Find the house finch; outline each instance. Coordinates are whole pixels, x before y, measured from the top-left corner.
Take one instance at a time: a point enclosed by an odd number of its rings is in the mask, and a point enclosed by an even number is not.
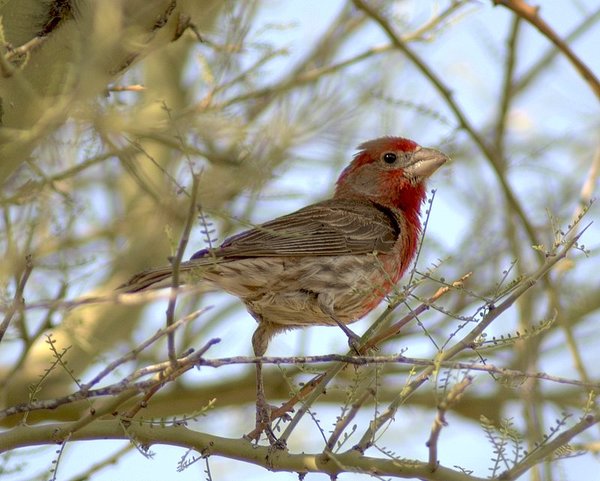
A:
[[[447,160],[447,156],[436,150],[421,147],[413,141],[398,137],[384,137],[362,143],[350,164],[339,177],[333,198],[303,208],[295,212],[275,219],[229,238],[220,247],[201,250],[179,266],[183,283],[205,283],[210,287],[221,289],[240,298],[258,323],[252,342],[255,356],[263,356],[270,340],[277,333],[293,328],[314,325],[339,325],[351,339],[355,336],[345,325],[358,320],[374,309],[399,280],[414,258],[421,229],[419,212],[426,195],[425,180]],[[120,289],[129,292],[136,292],[144,289],[169,286],[173,268],[168,266],[139,273]],[[257,362],[257,426],[269,421],[262,383],[261,365]]]

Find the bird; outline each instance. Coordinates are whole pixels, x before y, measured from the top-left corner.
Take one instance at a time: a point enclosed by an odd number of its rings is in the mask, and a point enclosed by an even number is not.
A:
[[[404,137],[386,136],[360,143],[354,157],[338,178],[333,196],[329,199],[312,204],[227,238],[220,246],[201,249],[179,265],[179,276],[183,284],[202,284],[205,288],[222,290],[239,298],[258,324],[251,339],[255,357],[263,357],[271,339],[277,334],[290,329],[317,325],[340,326],[353,346],[357,336],[346,326],[362,318],[376,307],[395,286],[414,260],[421,232],[420,209],[426,197],[426,180],[450,158],[437,149],[423,147]],[[173,268],[168,265],[139,273],[118,289],[122,292],[133,293],[145,290],[170,286]],[[261,362],[256,362],[256,427],[265,430],[270,424],[270,408],[265,399]]]

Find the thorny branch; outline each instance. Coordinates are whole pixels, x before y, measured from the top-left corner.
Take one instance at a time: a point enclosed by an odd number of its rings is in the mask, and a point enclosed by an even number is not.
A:
[[[97,389],[92,389],[103,379],[114,372],[114,370],[125,363],[134,359],[145,349],[163,337],[183,326],[203,313],[205,309],[194,312],[156,333],[127,354],[112,362],[90,381],[81,385],[79,390],[69,395],[54,399],[34,401],[13,406],[0,411],[0,420],[15,414],[45,409],[54,409],[60,406],[86,399],[97,397],[120,395],[125,395],[127,399],[156,385],[156,380],[152,379],[148,381],[133,383],[136,379],[153,374],[158,374],[159,379],[168,377],[165,373],[172,369],[170,361],[137,370],[116,383]],[[214,338],[200,351],[192,352],[177,360],[176,367],[183,373],[182,369],[188,370],[197,365],[197,361],[208,348],[220,340]],[[124,401],[120,400],[116,405],[120,405]]]
[[[548,273],[560,260],[564,258],[583,233],[585,229],[568,242],[558,251],[547,257],[546,262],[527,278],[523,280],[510,296],[497,306],[489,306],[488,311],[471,331],[447,350],[440,353],[436,360],[436,364],[440,362],[448,361],[465,350],[476,348],[476,341],[492,322],[508,309],[526,292]],[[408,398],[418,387],[422,385],[437,368],[437,365],[427,368],[404,388],[401,394],[389,405],[387,410],[371,422],[369,428],[355,447],[362,452],[372,445],[376,432],[390,419],[394,416],[404,399]]]
[[[523,461],[517,464],[512,468],[500,475],[498,479],[504,481],[510,481],[518,479],[524,473],[544,459],[551,455],[559,448],[566,445],[573,438],[590,427],[600,422],[600,417],[589,414],[583,417],[577,424],[557,435],[555,439],[547,442],[534,452],[525,457]]]

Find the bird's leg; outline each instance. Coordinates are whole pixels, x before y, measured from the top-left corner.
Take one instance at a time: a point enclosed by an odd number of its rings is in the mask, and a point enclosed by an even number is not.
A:
[[[333,304],[328,296],[322,293],[317,296],[317,301],[320,309],[334,321],[342,330],[348,338],[348,343],[350,348],[360,355],[360,337],[355,333],[343,322],[336,315],[333,308]]]
[[[264,431],[271,445],[275,447],[279,447],[279,441],[275,436],[271,428],[271,416],[272,408],[266,401],[262,371],[262,364],[259,360],[256,364],[256,430],[259,436]],[[259,320],[259,324],[252,337],[252,342],[254,353],[256,357],[262,357],[265,353],[270,339],[273,335],[275,330],[272,324]]]
[[[256,424],[257,428],[270,422],[270,415],[264,391],[264,385],[262,373],[262,362],[258,361],[256,364]],[[259,324],[252,337],[252,344],[254,353],[256,357],[261,357],[265,354],[270,336],[266,323],[259,321]]]

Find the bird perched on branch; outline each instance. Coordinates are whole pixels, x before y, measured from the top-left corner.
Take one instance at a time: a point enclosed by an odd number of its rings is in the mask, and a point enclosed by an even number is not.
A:
[[[241,299],[258,324],[252,339],[255,356],[263,356],[271,339],[275,334],[289,329],[314,325],[338,325],[353,342],[355,336],[346,325],[358,320],[377,306],[399,280],[414,259],[421,230],[420,208],[426,196],[425,180],[449,159],[440,151],[422,147],[409,139],[397,137],[383,137],[362,143],[352,161],[340,175],[332,198],[303,208],[226,239],[220,247],[200,250],[180,266],[181,283],[204,283],[210,288],[221,289]],[[139,273],[119,289],[123,292],[137,292],[147,288],[169,287],[173,267],[167,266]],[[263,387],[261,365],[257,362],[257,427],[268,428],[270,418]]]

